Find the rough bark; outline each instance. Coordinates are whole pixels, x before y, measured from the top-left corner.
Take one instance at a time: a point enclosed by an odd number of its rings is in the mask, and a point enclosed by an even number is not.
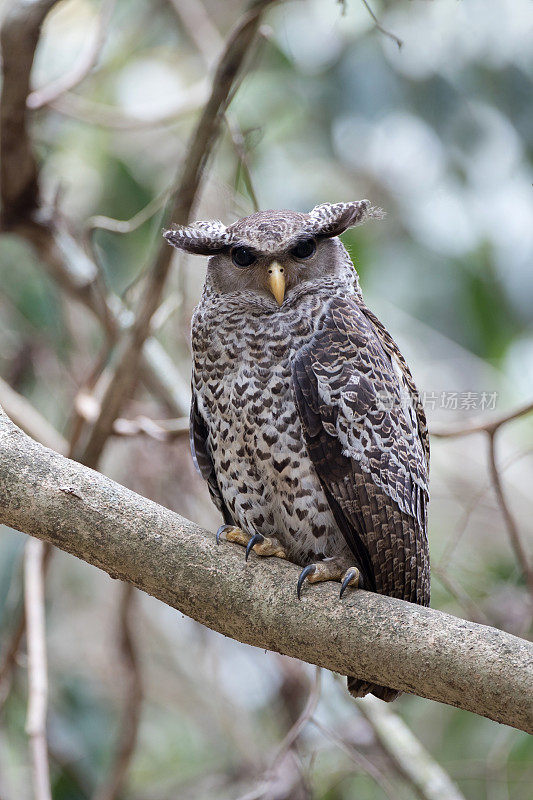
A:
[[[361,591],[353,592],[340,603],[337,586],[326,584],[309,587],[299,602],[295,590],[299,567],[276,559],[253,558],[246,564],[240,547],[224,543],[218,548],[212,535],[167,509],[132,492],[108,478],[35,443],[0,412],[0,522],[48,542],[132,584],[205,625],[242,642],[289,655],[343,674],[349,674],[468,710],[528,732],[533,732],[533,645],[508,633],[395,599]]]

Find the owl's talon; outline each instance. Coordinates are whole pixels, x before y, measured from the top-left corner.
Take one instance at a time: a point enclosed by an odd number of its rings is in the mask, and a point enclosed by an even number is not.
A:
[[[344,574],[342,581],[339,598],[341,600],[345,591],[350,585],[356,588],[362,588],[362,577],[359,571],[356,567],[350,567]]]
[[[229,542],[232,542],[247,546],[250,536],[236,526],[227,524],[220,526],[216,534],[216,540],[219,545],[221,540],[225,540]]]
[[[264,557],[272,556],[284,559],[287,558],[286,552],[276,537],[272,536],[264,536],[260,534],[255,534],[247,544],[247,554],[253,549],[254,553],[259,556]]]
[[[247,561],[250,553],[253,547],[257,544],[264,542],[266,538],[262,534],[256,533],[255,535],[251,536],[247,544],[246,549],[245,560]]]
[[[247,561],[252,548],[258,556],[275,556],[281,558],[286,559],[286,553],[280,543],[275,537],[265,536],[258,533],[251,535],[247,533],[237,526],[227,524],[220,526],[216,534],[216,540],[218,545],[221,540],[240,544],[246,548],[246,559]]]
[[[319,582],[332,580],[341,582],[340,597],[342,597],[347,587],[352,586],[362,588],[363,584],[363,580],[358,568],[354,566],[346,569],[346,560],[333,557],[330,557],[309,565],[302,570],[298,579],[297,586],[297,590],[298,600],[301,596],[301,589],[306,578],[310,584]]]
[[[218,546],[220,544],[220,540],[223,535],[225,532],[225,530],[228,526],[224,524],[219,527],[219,528],[216,533],[216,542]]]
[[[298,599],[301,599],[301,590],[303,583],[309,575],[314,573],[317,569],[316,564],[310,564],[305,567],[301,572],[298,579],[297,586],[297,593]]]

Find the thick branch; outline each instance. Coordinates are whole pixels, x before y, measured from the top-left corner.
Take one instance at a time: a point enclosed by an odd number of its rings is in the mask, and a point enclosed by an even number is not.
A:
[[[246,565],[241,550],[233,545],[214,545],[214,537],[180,516],[124,488],[104,476],[39,445],[24,434],[2,413],[0,417],[0,522],[44,540],[132,584],[209,627],[242,642],[290,655],[343,674],[348,674],[463,708],[533,733],[533,645],[508,633],[395,599],[358,590],[340,603],[335,588],[326,584],[312,587],[299,603],[295,590],[298,567],[272,559],[254,559]]]

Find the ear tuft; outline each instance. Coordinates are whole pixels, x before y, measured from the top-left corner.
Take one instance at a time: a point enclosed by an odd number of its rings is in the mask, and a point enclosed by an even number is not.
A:
[[[213,255],[221,252],[229,246],[229,239],[226,228],[221,221],[197,221],[188,226],[175,226],[171,229],[163,232],[164,238],[175,247],[190,253],[201,255]]]
[[[328,203],[315,206],[309,214],[311,225],[310,231],[316,236],[331,237],[338,236],[349,228],[362,223],[371,218],[380,219],[384,218],[384,212],[380,209],[371,206],[369,200],[362,200],[353,202],[332,204]]]

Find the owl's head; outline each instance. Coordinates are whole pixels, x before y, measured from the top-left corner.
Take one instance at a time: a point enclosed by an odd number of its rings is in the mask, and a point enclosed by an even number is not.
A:
[[[304,282],[326,277],[335,277],[347,265],[340,252],[343,248],[335,238],[346,230],[371,218],[382,218],[382,210],[371,207],[368,200],[343,203],[318,205],[308,214],[289,211],[263,211],[243,218],[227,227],[218,221],[194,223],[188,226],[176,227],[163,233],[166,240],[175,247],[187,252],[211,257],[208,266],[208,282],[221,295],[252,291],[261,296],[275,300],[280,307],[292,290]]]

